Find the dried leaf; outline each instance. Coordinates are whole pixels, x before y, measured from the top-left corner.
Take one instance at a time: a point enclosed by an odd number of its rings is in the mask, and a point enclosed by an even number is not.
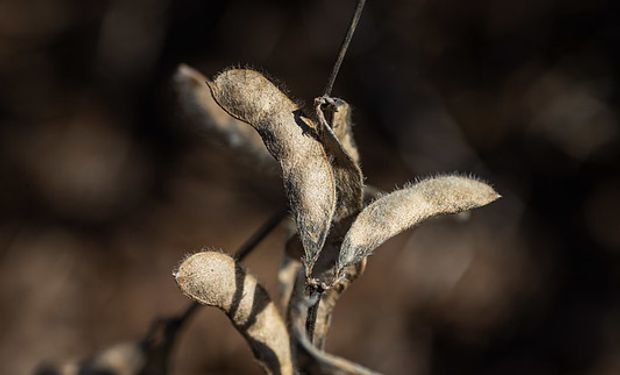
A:
[[[208,79],[196,70],[183,64],[178,67],[173,79],[179,106],[188,119],[214,139],[241,154],[247,159],[266,165],[276,164],[274,160],[267,150],[259,134],[245,123],[231,116],[218,105],[213,98],[207,83]]]
[[[332,170],[322,145],[318,140],[316,125],[309,119],[303,116],[299,107],[258,71],[239,69],[231,69],[219,74],[210,84],[213,96],[219,105],[234,117],[250,124],[259,132],[268,150],[281,164],[283,179],[290,206],[294,214],[305,253],[304,261],[306,269],[310,272],[322,248],[330,226],[336,203],[336,188]]]
[[[207,251],[192,255],[183,262],[175,274],[176,281],[183,293],[199,303],[220,308],[225,312],[239,332],[244,336],[251,347],[256,358],[268,374],[294,374],[294,369],[288,332],[285,324],[264,288],[257,282],[256,278],[249,274],[237,264],[233,258],[223,253],[214,251]]]
[[[336,183],[337,199],[336,209],[333,219],[336,223],[347,217],[357,214],[362,209],[363,187],[363,177],[357,161],[349,153],[333,129],[335,120],[339,121],[337,125],[340,134],[347,142],[349,148],[353,146],[353,140],[349,124],[343,114],[337,115],[339,110],[345,111],[349,109],[348,105],[340,99],[321,97],[315,100],[315,107],[320,126],[319,133],[323,144],[327,153],[332,159],[333,172]],[[357,159],[359,157],[355,148]]]
[[[341,248],[338,263],[339,274],[343,268],[356,263],[368,255],[385,241],[403,231],[416,225],[429,218],[437,215],[457,213],[485,205],[492,202],[500,197],[489,185],[475,179],[459,176],[440,176],[421,181],[409,187],[394,192],[380,198],[364,209],[358,216],[346,235]]]

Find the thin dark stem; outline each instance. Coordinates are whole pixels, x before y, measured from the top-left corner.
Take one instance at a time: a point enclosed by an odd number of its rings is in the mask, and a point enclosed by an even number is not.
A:
[[[172,347],[178,331],[180,330],[186,321],[190,318],[200,305],[194,301],[179,315],[167,318],[159,318],[153,322],[143,342],[148,343],[156,343],[158,340],[156,336],[160,334],[162,335],[161,339],[166,347]]]
[[[180,326],[191,317],[196,310],[200,307],[200,304],[196,302],[192,302],[186,309],[179,317],[178,319],[180,323]]]
[[[342,42],[338,56],[331,73],[329,78],[328,83],[324,91],[324,96],[330,96],[336,79],[350,43],[362,13],[365,4],[365,0],[358,0],[357,5],[348,30],[346,35]]]
[[[287,210],[281,210],[265,222],[237,251],[234,256],[237,261],[241,261],[245,259],[255,248],[272,230],[276,228],[283,219],[287,216],[288,212]]]

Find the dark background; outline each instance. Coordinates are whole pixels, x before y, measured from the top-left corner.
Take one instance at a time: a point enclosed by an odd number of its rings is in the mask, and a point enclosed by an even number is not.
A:
[[[391,240],[372,257],[365,277],[353,286],[337,309],[328,350],[389,374],[620,374],[620,306],[617,289],[620,274],[619,73],[620,15],[609,1],[370,0],[333,92],[354,106],[355,130],[368,183],[390,190],[418,176],[456,171],[471,172],[492,183],[505,198],[473,213],[468,222],[442,218]],[[0,373],[27,374],[41,361],[83,357],[111,344],[141,337],[154,317],[181,311],[186,304],[169,273],[186,253],[211,245],[231,252],[284,202],[281,183],[212,144],[179,114],[169,81],[178,63],[188,63],[209,76],[230,65],[253,66],[282,81],[294,98],[308,103],[322,92],[353,9],[354,1],[46,0],[3,0],[0,9]],[[175,358],[175,374],[258,373],[249,350],[220,311],[204,311],[195,316],[181,340]],[[285,229],[279,228],[246,262],[272,292]]]

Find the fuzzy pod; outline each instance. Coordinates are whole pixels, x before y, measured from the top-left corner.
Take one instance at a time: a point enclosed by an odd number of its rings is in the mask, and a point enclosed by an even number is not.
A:
[[[241,268],[233,258],[226,254],[215,251],[207,251],[192,255],[183,262],[175,274],[176,282],[184,294],[190,298],[202,304],[217,307],[224,311],[237,329],[244,337],[249,344],[257,360],[268,374],[275,374],[286,375],[294,373],[294,368],[289,335],[286,326],[277,309],[265,290],[254,277]]]
[[[196,70],[182,63],[177,69],[173,77],[173,82],[178,104],[182,112],[189,121],[203,132],[212,140],[222,144],[238,153],[240,157],[261,165],[269,166],[275,164],[275,161],[266,148],[259,134],[245,123],[231,116],[218,105],[211,94],[208,84],[208,79]]]
[[[438,215],[458,213],[486,205],[501,197],[492,187],[476,179],[456,175],[450,175],[429,178],[381,197],[365,208],[358,216],[345,236],[340,252],[338,262],[338,269],[339,273],[346,267],[356,263],[369,255],[379,246],[387,240],[403,231],[415,226],[427,219]]]
[[[293,102],[277,87],[259,72],[246,69],[230,69],[219,74],[209,84],[214,98],[219,105],[232,116],[251,125],[258,131],[270,153],[280,162],[284,184],[290,207],[294,215],[305,253],[304,261],[307,270],[311,270],[321,250],[330,227],[336,204],[336,188],[332,169],[323,146],[318,138],[316,124],[303,115],[298,105]]]
[[[353,143],[352,135],[347,129],[349,125],[341,122],[346,121],[342,115],[336,117],[339,110],[344,111],[348,106],[343,100],[334,98],[320,97],[315,100],[315,108],[319,124],[319,134],[328,156],[332,159],[333,172],[336,183],[337,201],[333,221],[337,223],[341,220],[356,214],[361,210],[364,192],[363,181],[363,175],[356,159],[352,157],[335,131],[334,119],[339,121],[337,126],[340,135],[349,142],[350,147]]]

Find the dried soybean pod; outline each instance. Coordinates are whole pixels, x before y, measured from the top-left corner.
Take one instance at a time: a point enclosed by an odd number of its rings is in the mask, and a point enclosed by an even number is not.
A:
[[[362,209],[363,189],[363,176],[358,164],[347,151],[342,144],[332,128],[334,116],[337,110],[337,106],[333,98],[321,97],[315,99],[315,108],[320,125],[319,132],[322,142],[328,155],[333,159],[332,164],[334,177],[336,182],[337,200],[336,210],[334,214],[334,221],[337,222],[345,218],[358,213]]]
[[[356,143],[355,142],[352,129],[352,123],[351,108],[347,102],[339,98],[330,98],[333,102],[333,107],[334,109],[331,122],[331,128],[345,150],[355,162],[355,163],[359,165],[360,158]]]
[[[221,73],[209,84],[214,98],[221,107],[234,117],[250,124],[258,131],[269,151],[281,164],[283,180],[290,206],[293,212],[305,252],[304,262],[309,275],[322,247],[330,227],[336,203],[336,188],[331,166],[325,153],[323,146],[319,141],[316,126],[312,121],[302,115],[298,105],[293,102],[271,82],[259,72],[245,69],[230,69]]]
[[[285,324],[265,290],[252,275],[246,273],[229,255],[215,251],[207,251],[192,255],[183,262],[175,274],[176,282],[184,294],[199,303],[220,308],[225,312],[239,332],[243,335],[249,344],[256,358],[267,373],[286,375],[295,373],[291,352],[289,335]]]
[[[198,127],[214,140],[236,151],[247,159],[266,165],[276,164],[274,160],[267,150],[259,134],[245,123],[231,116],[218,105],[213,98],[207,83],[208,79],[196,70],[183,64],[178,67],[173,79],[174,86],[178,99],[178,103],[182,111],[194,125]]]
[[[364,209],[357,217],[345,237],[339,254],[338,267],[339,272],[345,267],[358,262],[387,240],[403,231],[412,227],[433,216],[444,214],[453,214],[489,204],[500,197],[492,187],[476,179],[453,175],[425,179],[404,189],[393,192],[378,199]]]

